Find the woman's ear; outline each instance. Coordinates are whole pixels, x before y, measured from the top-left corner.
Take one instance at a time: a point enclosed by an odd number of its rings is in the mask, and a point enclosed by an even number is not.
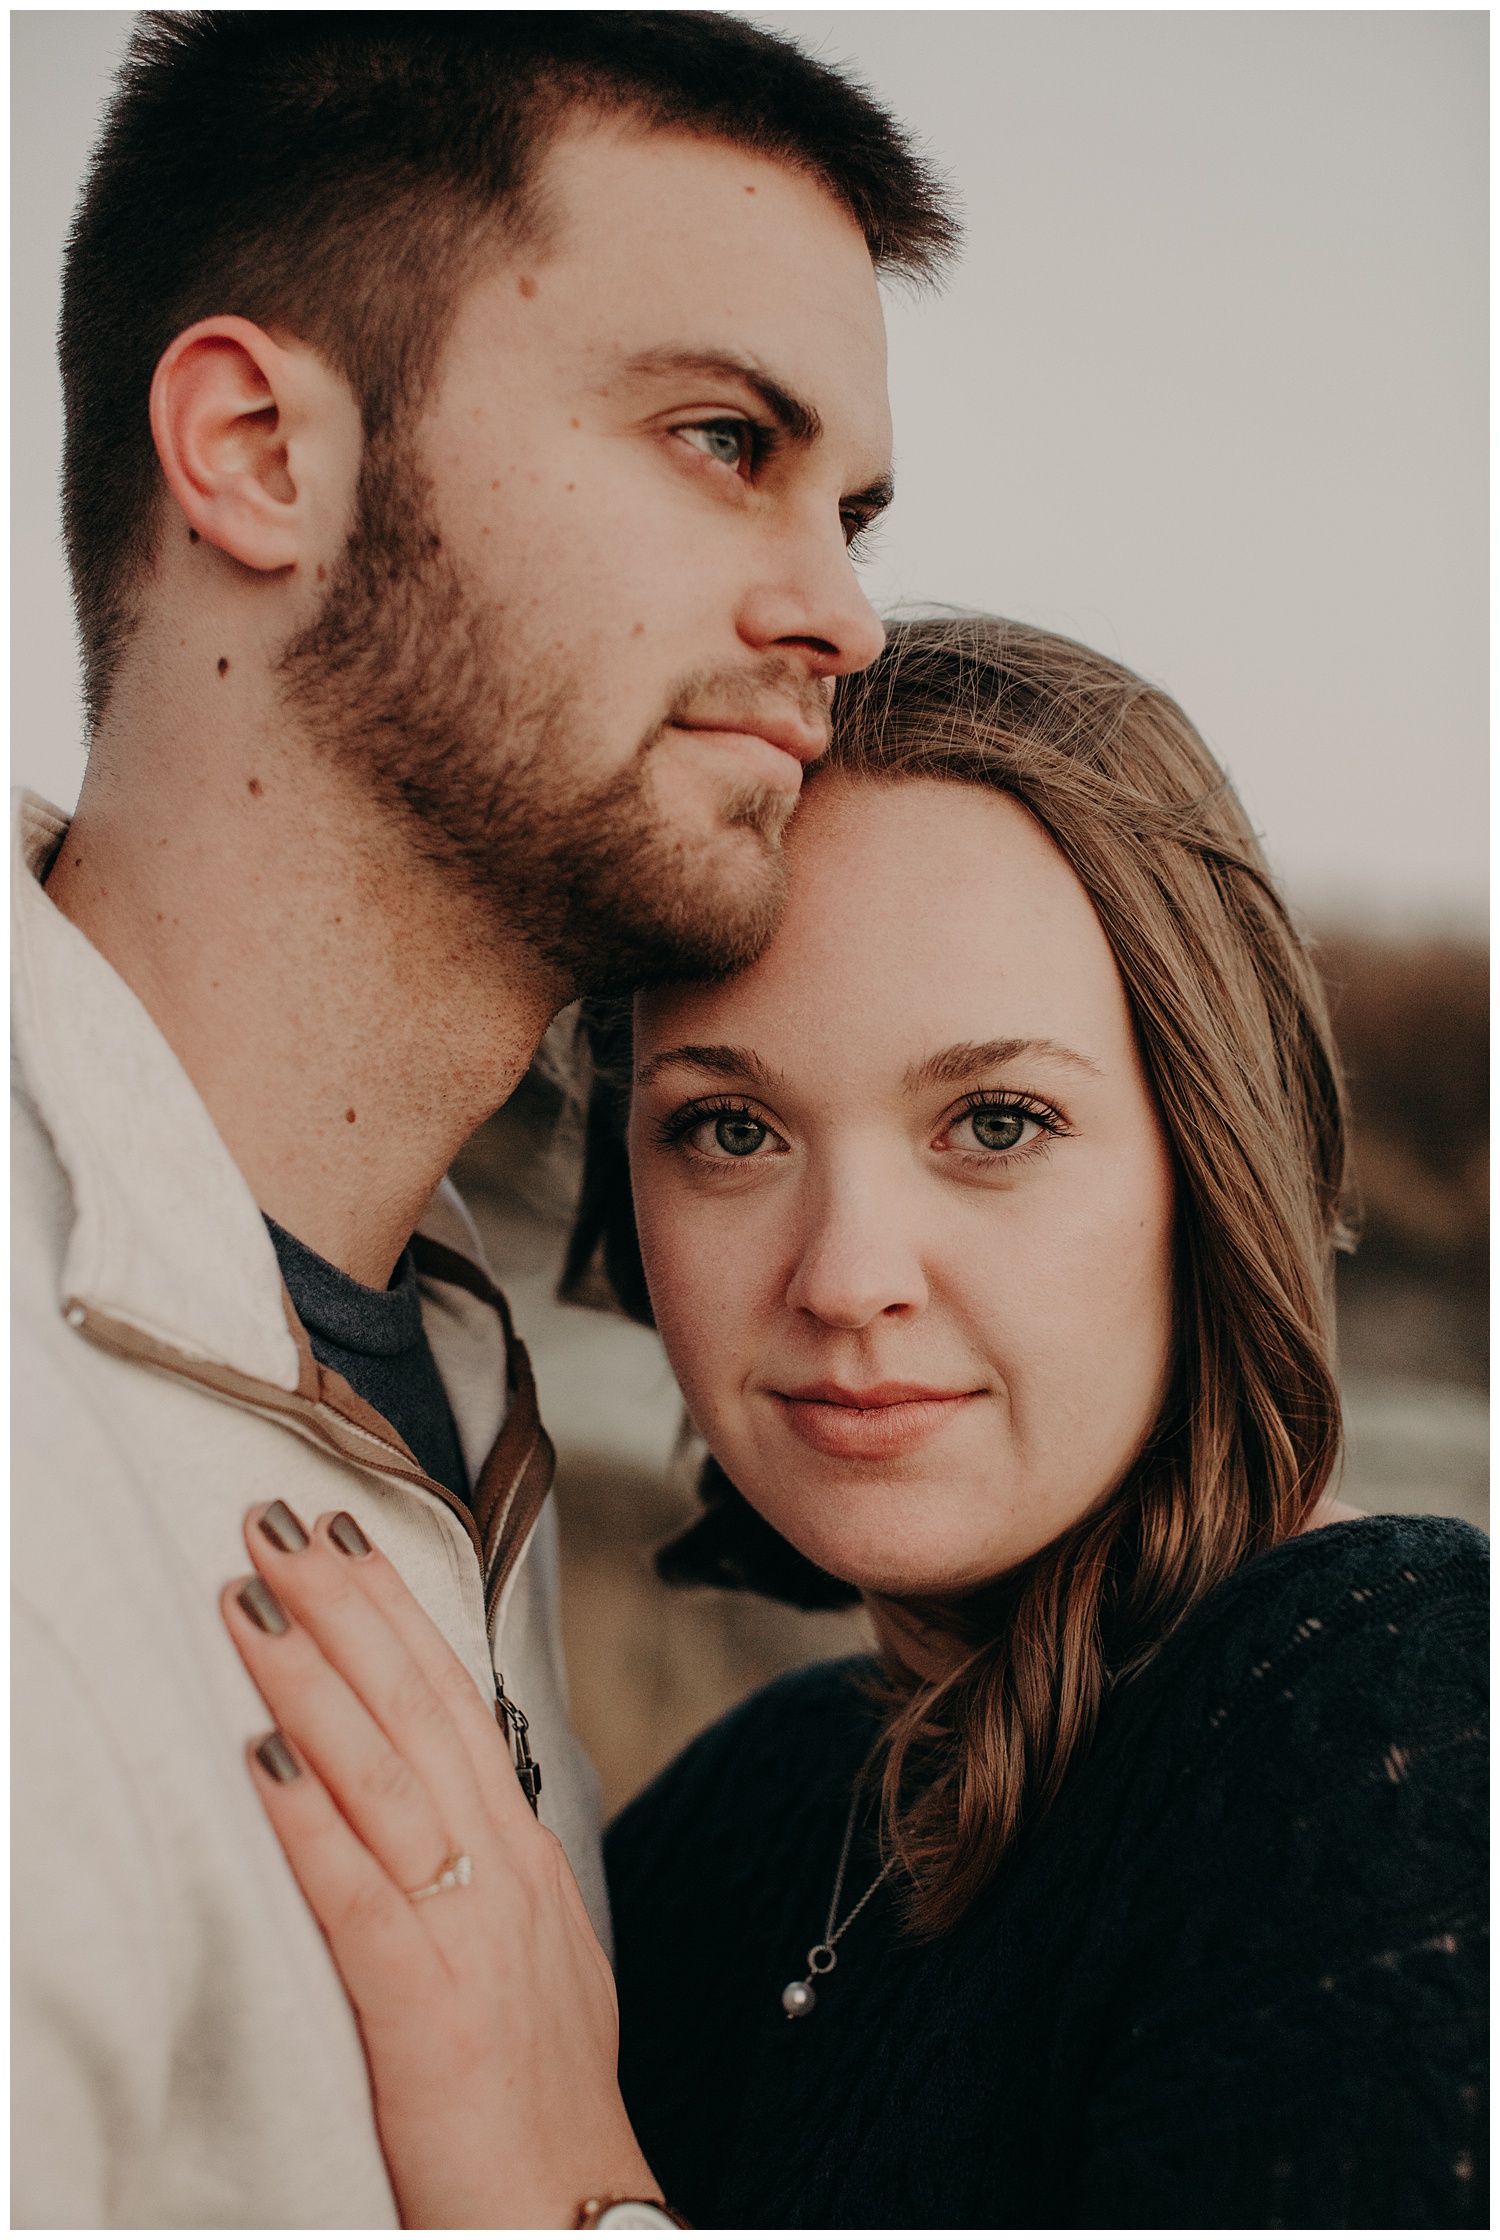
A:
[[[361,436],[359,409],[350,387],[305,345],[280,343],[245,318],[222,316],[199,321],[176,337],[157,365],[150,394],[151,429],[166,480],[191,532],[250,569],[267,574],[328,561],[347,531],[359,472]]]

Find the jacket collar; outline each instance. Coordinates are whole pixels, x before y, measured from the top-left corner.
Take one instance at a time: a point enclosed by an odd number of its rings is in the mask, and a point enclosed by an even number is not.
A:
[[[256,1201],[186,1072],[141,1002],[85,936],[49,901],[42,885],[68,827],[68,818],[32,793],[13,795],[12,868],[13,1051],[22,1088],[33,1104],[71,1186],[74,1216],[61,1271],[59,1308],[74,1302],[192,1359],[209,1363],[293,1393],[303,1373],[296,1337],[288,1324],[280,1269]],[[419,1225],[420,1231],[484,1269],[478,1238],[455,1192],[445,1182]]]

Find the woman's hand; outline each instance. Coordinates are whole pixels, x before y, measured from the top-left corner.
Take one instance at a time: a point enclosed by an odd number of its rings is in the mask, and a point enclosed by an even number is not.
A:
[[[628,2121],[616,2082],[617,2013],[613,1980],[560,1843],[530,1812],[492,1708],[389,1564],[345,1516],[321,1518],[309,1538],[279,1502],[249,1514],[245,1536],[259,1578],[234,1582],[221,1600],[228,1628],[280,1731],[250,1752],[251,1773],[296,1877],[326,1937],[362,2029],[381,2141],[405,2225],[433,2227],[571,2227],[588,2196],[659,2197]],[[472,1862],[469,1881],[414,1903],[407,1893],[431,1884],[460,1856]]]

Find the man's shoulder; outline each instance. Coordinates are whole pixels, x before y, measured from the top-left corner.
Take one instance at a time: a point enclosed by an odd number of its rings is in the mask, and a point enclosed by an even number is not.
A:
[[[72,1194],[53,1142],[30,1095],[18,1060],[13,1052],[10,1122],[11,1152],[12,1281],[25,1293],[50,1279],[54,1304],[57,1298],[56,1281],[72,1216]]]
[[[52,1144],[22,1084],[13,1084],[11,1115],[11,1371],[13,1491],[23,1501],[33,1477],[28,1465],[45,1454],[51,1471],[61,1454],[97,1443],[97,1425],[86,1395],[99,1376],[100,1359],[66,1324],[61,1297],[61,1272],[73,1210],[69,1185]]]
[[[92,1446],[99,1429],[87,1397],[106,1368],[105,1359],[68,1327],[63,1308],[61,1275],[73,1214],[70,1186],[51,1139],[21,1081],[13,1074],[11,1109],[11,1304],[12,1442],[16,1493],[24,1496],[31,1439],[42,1439],[49,1459],[81,1443]]]

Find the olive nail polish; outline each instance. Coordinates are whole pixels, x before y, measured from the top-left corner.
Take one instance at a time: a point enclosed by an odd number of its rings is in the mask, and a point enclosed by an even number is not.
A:
[[[256,1747],[255,1756],[268,1775],[278,1783],[284,1785],[300,1777],[301,1769],[281,1734],[273,1730]]]
[[[372,1553],[371,1545],[353,1517],[346,1512],[339,1512],[330,1521],[328,1528],[329,1537],[342,1552],[353,1558],[366,1557]]]
[[[287,1631],[289,1621],[279,1602],[265,1582],[257,1575],[246,1581],[236,1598],[244,1612],[259,1629],[268,1635],[277,1636]]]
[[[269,1506],[260,1520],[259,1528],[279,1551],[289,1553],[299,1552],[309,1546],[308,1535],[298,1519],[285,1503],[278,1499]]]

